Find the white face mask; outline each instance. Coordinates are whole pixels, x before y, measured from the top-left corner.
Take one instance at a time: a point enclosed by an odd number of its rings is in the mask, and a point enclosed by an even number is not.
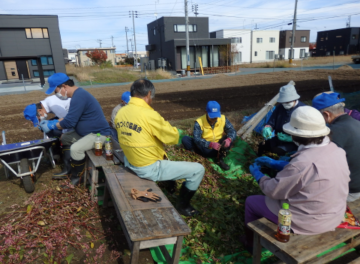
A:
[[[40,121],[46,120],[47,116],[47,115],[45,112],[44,116],[40,116]]]
[[[65,95],[64,96],[61,94],[61,90],[63,89],[62,87],[58,93],[56,93],[56,95],[57,97],[62,100],[67,100],[68,99],[67,95],[67,91],[65,91]]]
[[[294,105],[294,101],[286,103],[282,103],[283,107],[287,110],[291,109]]]

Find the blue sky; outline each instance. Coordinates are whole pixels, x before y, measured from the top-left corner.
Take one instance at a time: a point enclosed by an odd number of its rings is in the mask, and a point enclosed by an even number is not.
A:
[[[139,16],[135,20],[137,51],[144,51],[147,43],[147,24],[155,20],[155,13],[157,17],[166,16],[184,16],[184,0],[131,0],[127,1],[109,0],[71,0],[40,0],[1,0],[0,14],[54,14],[59,16],[60,30],[63,47],[69,49],[99,47],[98,39],[102,40],[102,47],[111,47],[111,35],[118,53],[123,53],[126,49],[125,27],[129,27],[128,38],[132,37],[132,20],[129,16],[129,11],[137,11]],[[253,0],[203,0],[193,1],[189,0],[189,15],[194,16],[191,10],[192,4],[197,4],[199,16],[209,16],[210,31],[222,29],[234,29],[239,28],[254,29],[256,25],[258,29],[291,29],[288,23],[292,22],[295,0],[269,0],[265,1]],[[316,41],[316,32],[320,31],[345,27],[349,15],[351,15],[351,26],[360,27],[360,1],[348,0],[298,0],[298,29],[311,29],[310,41]]]

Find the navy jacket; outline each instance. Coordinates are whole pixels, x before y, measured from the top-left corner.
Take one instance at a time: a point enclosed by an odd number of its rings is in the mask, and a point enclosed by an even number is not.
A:
[[[298,101],[298,103],[295,107],[288,110],[285,109],[282,104],[279,104],[275,109],[271,116],[266,125],[270,125],[275,131],[276,134],[281,132],[284,133],[283,129],[283,125],[289,122],[290,120],[291,115],[294,110],[301,106],[305,106],[305,104],[300,101]]]
[[[85,136],[91,133],[99,133],[102,135],[110,135],[110,126],[106,120],[101,107],[98,101],[88,92],[81,88],[77,88],[74,93],[71,100],[69,111],[65,118],[60,123],[61,128],[75,128],[76,132],[81,136]]]

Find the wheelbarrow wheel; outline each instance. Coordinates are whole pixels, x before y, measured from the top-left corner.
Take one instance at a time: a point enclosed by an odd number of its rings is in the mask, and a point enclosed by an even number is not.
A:
[[[31,193],[34,192],[35,188],[34,182],[33,181],[30,175],[22,177],[22,183],[23,181],[24,188],[27,193]],[[29,163],[27,158],[23,158],[25,159],[21,159],[20,164],[21,173],[29,172]]]

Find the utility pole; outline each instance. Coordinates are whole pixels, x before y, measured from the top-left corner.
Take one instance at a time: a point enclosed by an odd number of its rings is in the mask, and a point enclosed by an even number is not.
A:
[[[193,4],[192,6],[192,10],[196,17],[197,17],[198,13],[199,15],[198,10],[198,4]]]
[[[131,12],[133,23],[133,27],[134,41],[135,51],[134,58],[134,62],[136,59],[136,69],[137,67],[137,54],[136,39],[135,26],[134,17],[135,15],[137,19],[137,11],[128,11]],[[130,16],[130,13],[129,14]]]
[[[100,39],[96,40],[99,42],[100,46],[101,49],[102,46],[102,40]]]
[[[113,47],[114,47],[113,40],[113,36],[111,36],[112,46]]]
[[[190,63],[189,40],[189,36],[188,19],[188,7],[187,9],[188,0],[184,0],[185,8],[185,20],[186,38],[186,46],[187,64],[187,76],[190,77]]]
[[[297,4],[298,0],[295,0],[295,4],[294,17],[293,22],[292,37],[291,41],[290,54],[289,62],[291,65],[292,61],[292,60],[294,56],[294,48],[293,50],[294,46],[295,37],[296,25],[296,20],[297,8]]]
[[[128,57],[129,52],[128,41],[127,32],[129,31],[127,27],[125,27],[126,37],[127,51],[126,53]]]
[[[131,48],[132,54],[133,56],[134,66],[135,68],[135,59],[133,47],[132,40],[130,37]]]
[[[346,25],[349,29],[351,26],[351,14],[348,18],[348,23],[347,21]]]

